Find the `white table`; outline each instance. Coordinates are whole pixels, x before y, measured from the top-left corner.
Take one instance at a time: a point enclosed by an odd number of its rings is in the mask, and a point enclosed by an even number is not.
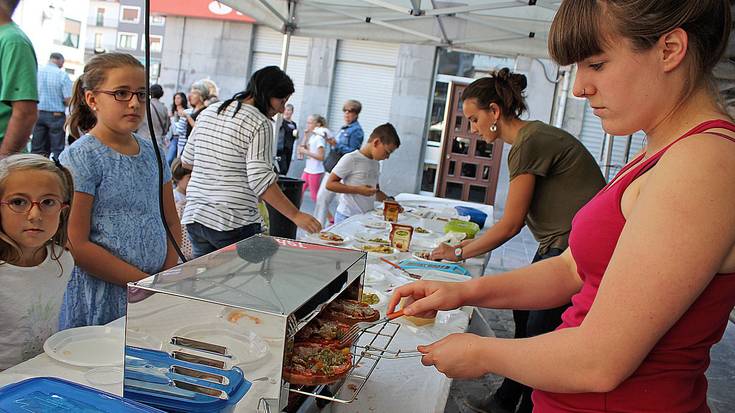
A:
[[[418,358],[381,360],[355,401],[349,404],[331,404],[321,411],[342,413],[361,412],[395,412],[410,413],[443,412],[448,397],[451,380],[434,369],[422,366]],[[0,373],[0,386],[30,377],[43,376],[57,377],[100,389],[116,395],[122,395],[122,383],[107,385],[91,385],[84,376],[91,368],[77,367],[56,361],[45,354],[41,354],[33,358]],[[430,343],[452,333],[467,331],[471,309],[466,308],[449,312],[440,312],[434,325],[418,327],[406,321],[397,321],[402,325],[391,345],[391,349],[414,350],[417,345]],[[409,282],[400,272],[380,261],[377,255],[369,254],[366,278],[366,285],[388,295],[384,290]],[[350,218],[329,229],[354,239],[355,234],[364,230],[363,222],[380,219],[370,213]],[[433,235],[425,237],[424,241],[440,236],[443,223],[420,219],[402,214],[400,221],[437,231]],[[483,269],[483,258],[475,258],[465,262],[465,266],[473,276],[479,276]],[[410,257],[410,253],[399,253],[388,257],[395,262]],[[111,322],[111,326],[124,327],[124,318]],[[124,342],[119,344],[122,360]],[[424,204],[433,200],[422,199],[419,203]],[[436,201],[447,206],[446,201]],[[384,314],[384,302],[380,307]],[[405,200],[404,205],[411,204]]]
[[[405,413],[444,412],[452,380],[431,367],[424,367],[417,357],[396,360],[382,359],[355,401],[349,404],[330,404],[331,411],[337,413],[382,412],[400,412]],[[417,345],[431,343],[453,333],[465,332],[468,326],[471,308],[447,312],[440,312],[434,325],[418,327],[409,322],[399,319],[401,327],[391,345],[391,349],[415,350]],[[381,255],[369,253],[365,285],[382,292],[391,287],[411,282],[401,276],[399,271],[380,261]],[[477,208],[488,214],[487,228],[492,221],[492,206],[472,204],[410,194],[401,194],[395,198],[405,207],[416,207],[423,206],[437,210],[458,205],[465,205]],[[377,214],[371,212],[351,217],[327,229],[348,238],[345,247],[353,247],[359,244],[354,235],[370,231],[364,224],[382,220]],[[426,236],[414,235],[411,249],[424,249],[442,235],[445,222],[419,218],[410,214],[400,214],[399,222],[432,230],[433,234]],[[476,278],[483,273],[486,260],[483,255],[463,262],[463,266]],[[413,257],[410,252],[383,256],[394,262]],[[374,282],[374,274],[384,275],[386,280]],[[383,237],[388,238],[383,231]]]

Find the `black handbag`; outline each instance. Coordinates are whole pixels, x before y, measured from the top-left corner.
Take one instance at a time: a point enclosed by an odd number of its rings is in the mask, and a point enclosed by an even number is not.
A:
[[[342,153],[335,149],[332,149],[329,153],[323,162],[324,167],[327,172],[331,172],[343,155]]]

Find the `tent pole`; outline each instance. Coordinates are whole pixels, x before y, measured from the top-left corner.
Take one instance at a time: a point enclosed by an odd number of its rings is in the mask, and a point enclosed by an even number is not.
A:
[[[289,30],[283,36],[282,51],[281,55],[280,66],[281,70],[286,71],[287,69],[289,49],[290,49],[291,33]]]

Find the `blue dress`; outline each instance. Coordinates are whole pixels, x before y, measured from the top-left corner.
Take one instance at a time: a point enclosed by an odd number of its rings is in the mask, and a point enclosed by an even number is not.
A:
[[[158,203],[158,180],[157,161],[151,141],[134,135],[141,149],[137,155],[123,155],[100,142],[92,135],[86,134],[67,148],[60,156],[60,162],[70,169],[74,179],[75,191],[93,195],[94,201],[91,215],[89,239],[122,260],[149,274],[154,274],[162,270],[167,250],[165,229],[160,217]],[[79,326],[103,325],[126,314],[126,288],[102,280],[76,266],[67,287],[61,308],[59,324],[60,330]],[[171,181],[171,170],[164,162],[164,182]]]

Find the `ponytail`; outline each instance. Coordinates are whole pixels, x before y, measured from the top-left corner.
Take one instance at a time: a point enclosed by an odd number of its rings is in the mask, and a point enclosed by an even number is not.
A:
[[[82,133],[86,133],[96,125],[97,120],[95,115],[91,109],[87,104],[85,99],[84,80],[84,73],[73,83],[73,92],[70,100],[69,107],[70,114],[66,121],[65,126],[70,132],[70,135],[78,139]]]
[[[527,86],[527,80],[525,75],[511,72],[507,67],[500,70],[495,72],[488,77],[478,79],[471,83],[462,93],[462,100],[475,99],[479,109],[489,110],[490,104],[494,103],[501,109],[501,115],[505,118],[517,118],[528,109],[525,100],[524,91]]]

